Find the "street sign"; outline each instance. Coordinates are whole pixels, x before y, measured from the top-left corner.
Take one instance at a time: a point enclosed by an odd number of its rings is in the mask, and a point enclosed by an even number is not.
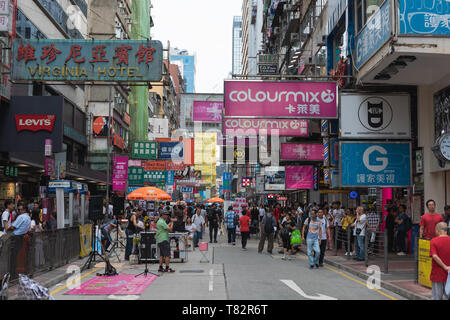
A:
[[[274,64],[278,65],[279,55],[275,54],[259,54],[258,57],[258,64],[262,65],[263,64],[270,65]]]
[[[340,163],[341,183],[341,187],[407,187],[411,185],[411,145],[409,142],[399,143],[347,142],[341,142],[341,148],[340,153],[341,159]]]

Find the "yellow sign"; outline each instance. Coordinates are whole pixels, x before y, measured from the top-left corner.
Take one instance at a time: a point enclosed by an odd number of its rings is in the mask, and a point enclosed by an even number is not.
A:
[[[418,265],[418,275],[419,277],[418,282],[422,285],[431,288],[432,284],[431,283],[430,277],[432,265],[432,259],[429,255],[430,251],[430,240],[419,239]]]
[[[79,226],[80,234],[80,249],[81,247],[80,254],[80,258],[87,256],[91,251],[92,249],[92,224],[87,224],[89,225],[85,225]]]

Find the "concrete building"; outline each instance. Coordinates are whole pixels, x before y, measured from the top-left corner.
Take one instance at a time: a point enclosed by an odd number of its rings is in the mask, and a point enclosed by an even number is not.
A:
[[[196,64],[196,55],[189,54],[188,50],[181,50],[177,48],[173,48],[170,53],[170,59],[171,63],[178,65],[184,80],[184,92],[189,93],[195,93],[195,86]]]
[[[232,43],[232,74],[240,74],[242,69],[242,16],[233,16]]]
[[[246,75],[250,74],[254,75],[258,73],[257,62],[257,55],[262,51],[262,41],[263,39],[261,31],[263,24],[264,0],[244,0],[242,8],[242,74]]]

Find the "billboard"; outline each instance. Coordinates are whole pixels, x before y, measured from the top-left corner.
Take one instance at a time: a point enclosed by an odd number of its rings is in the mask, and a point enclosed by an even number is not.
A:
[[[351,186],[354,187],[409,187],[411,184],[411,145],[409,142],[385,143],[363,142],[341,142],[340,147],[340,163],[341,185],[343,187]]]
[[[162,171],[166,170],[166,162],[164,161],[146,161],[142,163],[142,167],[143,166],[145,171]]]
[[[108,137],[108,133],[109,121],[109,117],[105,116],[95,116],[93,122],[93,137],[96,138],[100,137],[105,138],[103,137]]]
[[[53,96],[12,96],[10,103],[0,109],[0,151],[17,152],[45,152],[45,142],[48,138],[52,140],[52,151],[55,153],[62,151],[63,135],[63,97]]]
[[[351,94],[343,93],[341,96],[340,120],[341,126],[341,138],[361,139],[366,138],[382,139],[386,138],[401,139],[409,139],[411,135],[410,102],[409,95],[405,94],[392,95],[386,94],[379,95],[377,94]]]
[[[267,135],[273,135],[271,134],[282,136],[309,136],[309,124],[308,120],[300,119],[224,119],[222,129],[223,134],[230,135],[238,135],[240,131],[244,132],[246,136],[262,134],[260,130],[266,130]]]
[[[184,143],[182,142],[159,142],[158,153],[158,159],[184,160]]]
[[[265,170],[265,190],[267,191],[278,190],[285,190],[285,167],[266,167]]]
[[[225,82],[224,94],[225,104],[225,118],[288,118],[333,119],[338,117],[338,91],[336,82],[310,82],[288,81],[247,81],[229,80]]]
[[[113,191],[126,191],[126,187],[128,176],[128,156],[113,156],[113,178],[112,176],[113,184]]]
[[[417,35],[450,35],[450,30],[448,22],[448,16],[450,12],[450,1],[433,1],[422,3],[421,1],[399,0],[398,12],[400,28],[400,34]]]
[[[293,189],[313,189],[313,166],[286,166],[285,171],[286,177],[285,181],[286,189],[292,190]]]
[[[212,122],[218,123],[222,122],[223,102],[207,101],[194,101],[193,106],[193,121]]]
[[[132,146],[132,158],[137,159],[156,159],[157,157],[157,143],[152,141],[142,141],[140,142],[134,142]]]
[[[121,40],[83,40],[41,39],[37,40],[21,39],[15,39],[12,48],[13,59],[12,78],[16,80],[68,81],[123,81],[130,82],[153,81],[160,81],[162,77],[162,56],[163,49],[161,41]]]
[[[281,143],[281,153],[280,160],[295,160],[316,161],[321,161],[324,159],[323,154],[323,145],[321,144],[292,143]]]

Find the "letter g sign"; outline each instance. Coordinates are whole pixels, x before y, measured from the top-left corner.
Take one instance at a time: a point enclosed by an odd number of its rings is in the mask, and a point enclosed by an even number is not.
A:
[[[377,165],[370,164],[370,155],[374,152],[378,152],[383,155],[387,154],[387,150],[380,146],[372,146],[368,148],[367,148],[363,155],[363,160],[364,164],[368,170],[375,172],[379,172],[383,170],[387,167],[388,163],[388,158],[384,157],[377,157],[376,160],[377,161],[382,163]]]

